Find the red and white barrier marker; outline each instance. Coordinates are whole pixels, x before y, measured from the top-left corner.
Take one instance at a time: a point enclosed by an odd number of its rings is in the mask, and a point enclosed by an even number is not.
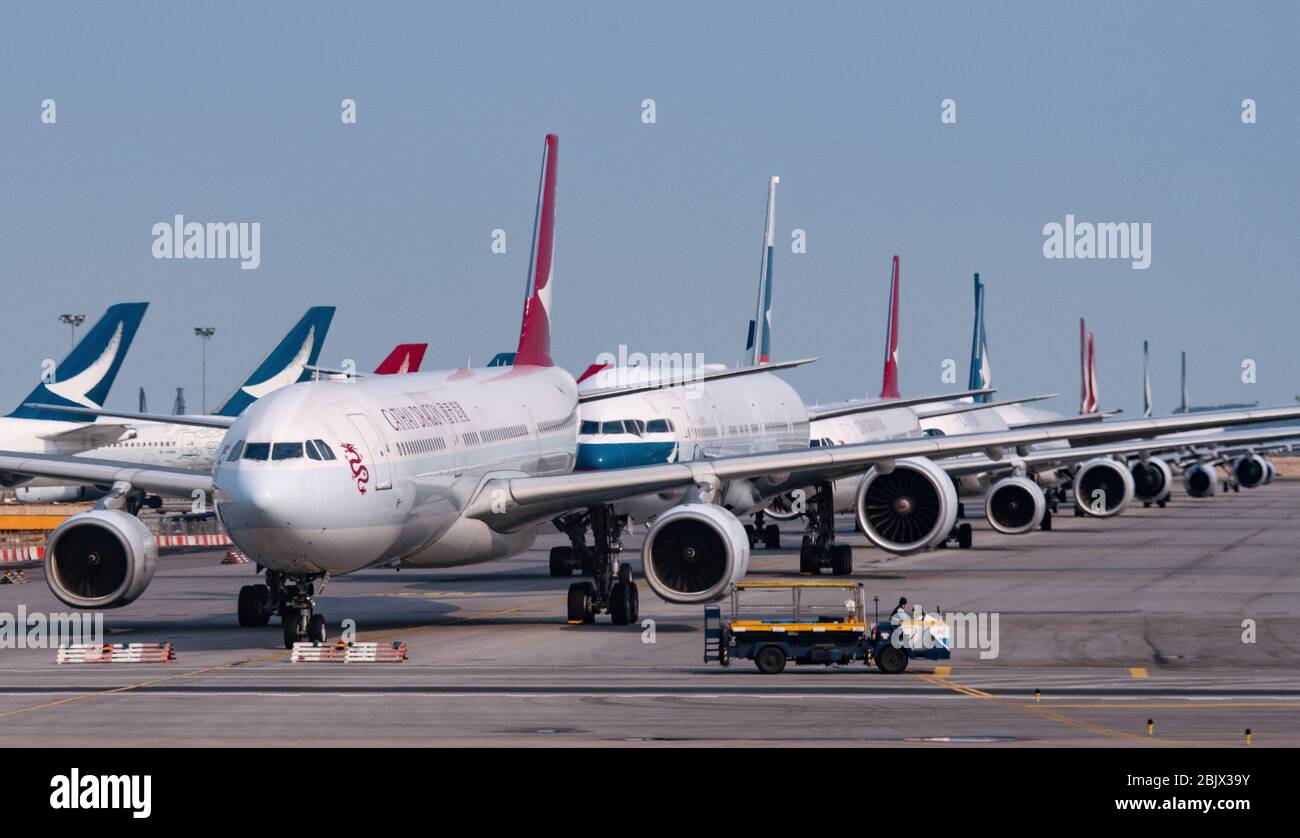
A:
[[[170,643],[132,643],[128,644],[67,644],[59,647],[57,658],[57,664],[74,663],[168,663],[176,660],[174,650]]]
[[[397,640],[389,644],[381,644],[372,642],[347,644],[340,641],[333,644],[318,645],[307,642],[295,643],[292,650],[291,662],[298,663],[400,663],[406,661],[408,656],[406,643]]]
[[[244,553],[236,548],[231,548],[226,554],[221,563],[221,565],[249,563],[250,561]]]

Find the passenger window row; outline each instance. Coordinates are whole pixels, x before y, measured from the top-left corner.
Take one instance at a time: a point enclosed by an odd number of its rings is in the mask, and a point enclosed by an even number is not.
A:
[[[398,448],[400,453],[407,456],[418,454],[425,454],[445,450],[446,444],[444,440],[440,437],[433,437],[398,443]]]

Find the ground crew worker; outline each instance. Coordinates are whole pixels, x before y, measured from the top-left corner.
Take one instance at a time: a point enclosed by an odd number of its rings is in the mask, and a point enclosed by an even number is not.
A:
[[[900,597],[898,604],[891,614],[891,621],[897,622],[897,618],[901,615],[902,619],[907,617],[907,599],[904,597]]]

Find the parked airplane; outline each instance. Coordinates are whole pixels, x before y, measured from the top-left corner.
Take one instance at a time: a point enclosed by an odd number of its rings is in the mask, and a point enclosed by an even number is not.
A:
[[[252,403],[229,429],[234,445],[208,476],[189,471],[0,451],[0,472],[115,484],[96,509],[71,517],[50,535],[46,550],[46,577],[55,596],[77,608],[126,606],[146,589],[156,564],[156,543],[147,528],[124,508],[132,493],[213,491],[218,514],[232,540],[267,573],[266,583],[241,589],[238,610],[241,624],[258,625],[279,613],[286,643],[325,636],[325,618],[314,613],[316,588],[326,576],[392,563],[421,568],[460,565],[511,555],[531,543],[539,527],[556,516],[586,509],[596,523],[592,580],[569,589],[569,619],[587,623],[607,609],[616,624],[635,620],[638,602],[630,565],[622,562],[610,504],[655,492],[686,493],[688,500],[656,518],[640,552],[647,583],[665,601],[689,604],[717,600],[748,570],[749,541],[738,518],[786,491],[876,468],[883,475],[869,500],[859,495],[858,508],[881,503],[903,520],[922,510],[951,524],[956,508],[950,480],[927,459],[981,451],[996,455],[1041,442],[1087,434],[1103,442],[1206,426],[1243,424],[1300,416],[1300,406],[1076,427],[1030,428],[994,433],[751,454],[575,474],[580,397],[574,378],[551,363],[550,349],[557,138],[547,135],[524,313],[514,367],[369,377],[353,382],[314,380],[284,387]],[[918,520],[916,538],[930,536]],[[914,480],[919,470],[934,480]]]

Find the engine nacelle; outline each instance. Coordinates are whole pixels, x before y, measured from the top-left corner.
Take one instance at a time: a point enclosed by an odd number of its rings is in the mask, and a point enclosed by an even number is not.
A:
[[[14,490],[16,499],[21,503],[35,504],[60,502],[67,503],[97,500],[105,495],[106,491],[90,486],[21,486]]]
[[[1265,458],[1260,458],[1264,461],[1266,468],[1266,474],[1263,483],[1265,485],[1271,484],[1276,474],[1276,470],[1271,461]]]
[[[1042,489],[1032,480],[1018,475],[1002,479],[989,488],[985,496],[985,510],[987,520],[994,529],[1002,533],[1016,535],[1032,531],[1040,525],[1046,512],[1046,500]]]
[[[1248,454],[1237,457],[1232,465],[1233,472],[1239,484],[1245,488],[1254,488],[1264,484],[1268,476],[1268,465],[1264,459],[1254,454]]]
[[[1157,457],[1151,457],[1144,461],[1139,458],[1133,462],[1130,471],[1134,486],[1134,497],[1145,503],[1156,503],[1167,500],[1171,492],[1173,481],[1172,470],[1165,461]]]
[[[712,504],[686,504],[674,507],[657,518],[645,537],[642,554],[644,575],[651,589],[666,602],[677,604],[695,604],[714,601],[727,595],[732,584],[742,579],[747,571],[750,552],[749,539],[740,521],[728,511]]]
[[[45,548],[45,567],[47,583],[59,601],[75,608],[102,609],[121,607],[133,602],[147,587],[153,577],[158,555],[156,539],[150,530],[135,516],[120,510],[101,510],[97,509],[71,516],[50,534]]]
[[[1217,482],[1217,475],[1211,466],[1199,462],[1187,466],[1183,472],[1183,481],[1185,490],[1188,495],[1195,498],[1209,497],[1214,495]]]
[[[1113,459],[1106,457],[1098,457],[1083,463],[1076,472],[1073,487],[1076,507],[1085,514],[1095,517],[1111,517],[1121,512],[1134,497],[1134,480],[1127,467]]]
[[[905,554],[932,548],[945,541],[956,521],[958,500],[955,488],[947,473],[926,458],[906,458],[898,460],[886,475],[873,466],[859,483],[854,503],[854,509],[860,529],[875,546],[895,554]]]

